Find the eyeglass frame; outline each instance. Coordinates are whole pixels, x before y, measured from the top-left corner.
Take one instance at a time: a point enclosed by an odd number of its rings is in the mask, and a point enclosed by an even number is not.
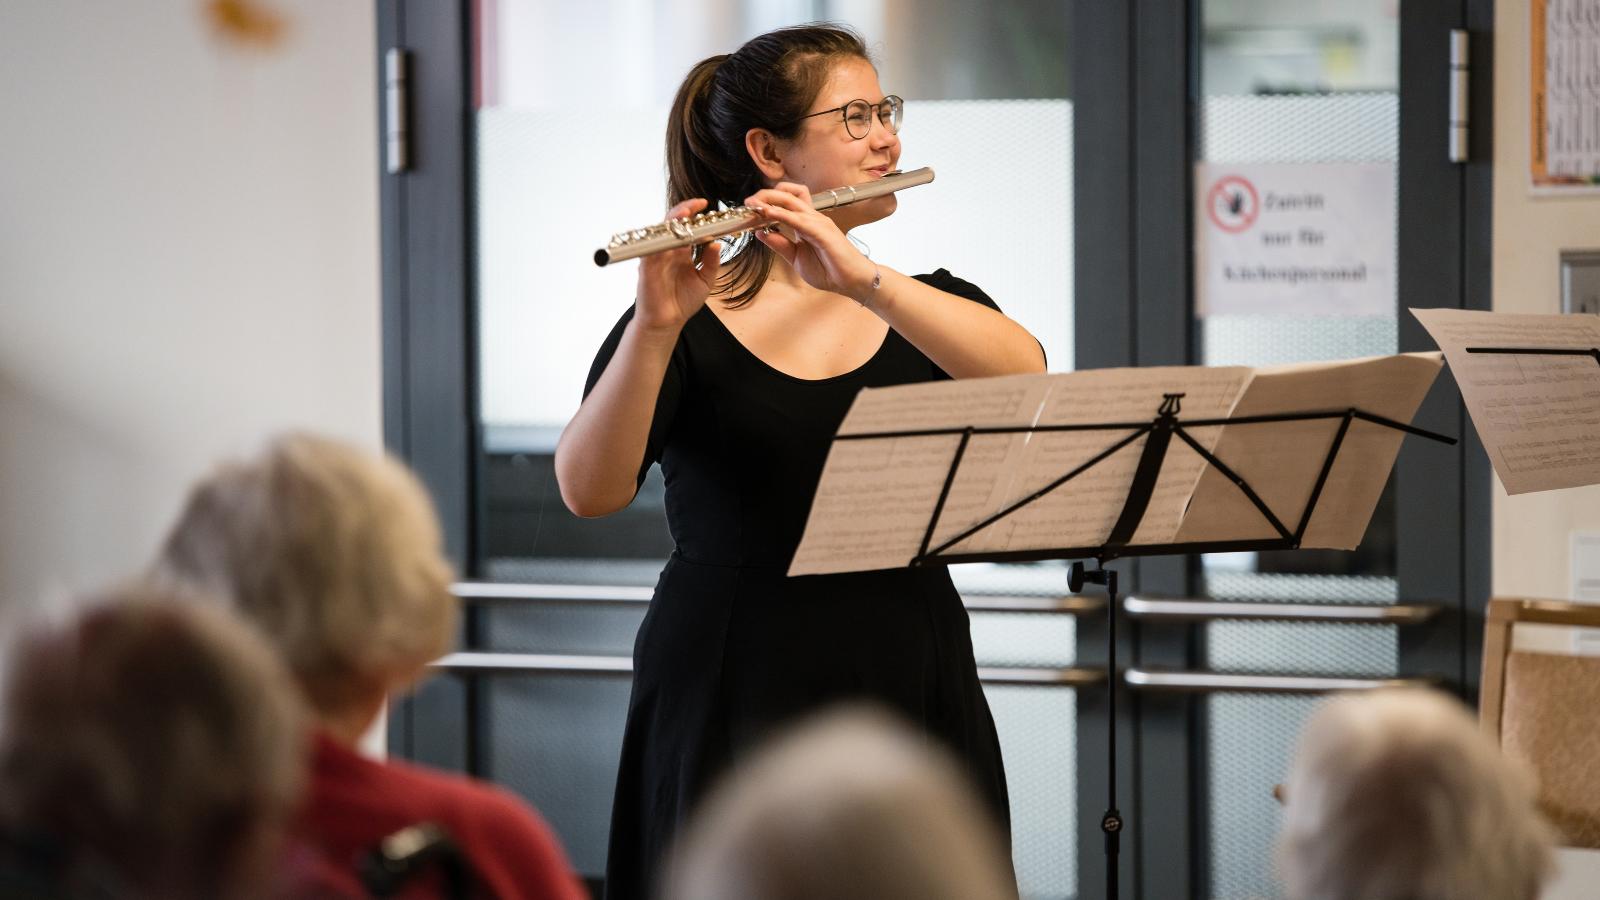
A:
[[[886,104],[893,100],[903,118],[905,100],[897,95],[889,94],[877,103],[867,103],[864,98],[857,98],[837,107],[826,109],[799,117],[789,124],[797,124],[805,119],[840,111],[846,131],[855,140],[863,140],[870,136],[872,127],[869,122],[868,130],[864,135],[856,136],[850,128],[847,110],[856,103],[864,103],[873,114],[873,118],[892,134],[898,134],[898,123],[893,127],[883,121],[882,113]]]

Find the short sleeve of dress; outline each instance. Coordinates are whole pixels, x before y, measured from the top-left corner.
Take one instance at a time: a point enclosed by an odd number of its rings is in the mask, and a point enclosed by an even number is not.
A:
[[[930,274],[912,276],[918,280],[935,288],[981,304],[999,312],[1003,312],[995,301],[975,285],[951,274],[947,269],[941,268]],[[935,373],[936,379],[943,380],[951,379],[948,374],[936,368]],[[1043,353],[1043,346],[1041,341],[1040,346]],[[1048,359],[1045,366],[1048,370]]]
[[[676,415],[683,390],[686,370],[684,349],[681,337],[674,350],[663,378],[650,427],[644,456],[636,480],[636,490],[643,482],[651,466],[660,460],[662,451]],[[608,366],[619,345],[627,325],[635,311],[631,305],[624,313],[604,341],[596,355],[585,383],[583,395],[586,399]]]
[[[941,268],[930,274],[912,276],[934,288],[963,297],[1001,312],[996,302],[975,285],[951,274],[947,269]]]

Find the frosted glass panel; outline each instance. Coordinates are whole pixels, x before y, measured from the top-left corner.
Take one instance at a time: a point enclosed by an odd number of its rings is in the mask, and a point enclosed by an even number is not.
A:
[[[1373,0],[1334,4],[1300,0],[1206,0],[1202,67],[1204,82],[1199,117],[1199,158],[1212,163],[1326,163],[1399,161],[1397,3]],[[1281,812],[1270,791],[1283,778],[1298,733],[1317,698],[1220,693],[1204,697],[1205,836],[1210,883],[1201,890],[1213,898],[1270,898],[1281,894],[1271,860]],[[1361,554],[1231,554],[1203,557],[1203,595],[1220,599],[1384,604],[1396,602],[1392,507],[1380,502]],[[1203,665],[1219,671],[1320,675],[1389,676],[1396,670],[1398,637],[1393,627],[1263,622],[1210,623],[1203,629]],[[1380,316],[1221,315],[1199,319],[1201,360],[1208,365],[1260,365],[1390,354],[1398,349],[1398,319],[1392,313]],[[1397,222],[1386,218],[1363,224],[1397,236]]]
[[[551,439],[576,410],[593,352],[633,298],[637,264],[595,267],[591,255],[613,232],[660,220],[664,202],[662,138],[667,112],[663,107],[608,111],[599,117],[591,110],[496,108],[478,112],[478,297],[480,321],[482,421],[490,427],[542,427]],[[867,245],[873,258],[913,275],[943,267],[981,287],[1043,342],[1053,371],[1072,367],[1072,106],[1067,100],[988,100],[984,101],[909,101],[902,134],[902,168],[934,167],[936,182],[903,192],[894,216],[851,232]],[[994,138],[1005,134],[1007,165],[997,171]],[[1005,206],[1025,200],[1027,209],[1007,216]]]

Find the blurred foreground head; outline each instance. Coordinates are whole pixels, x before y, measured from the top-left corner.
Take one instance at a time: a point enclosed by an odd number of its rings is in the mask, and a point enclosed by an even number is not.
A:
[[[223,597],[265,633],[287,662],[317,714],[324,718],[345,717],[368,708],[375,714],[384,693],[412,682],[429,662],[449,649],[458,607],[449,590],[452,570],[443,556],[440,531],[430,499],[412,472],[394,458],[321,437],[297,434],[278,439],[256,458],[225,464],[195,486],[155,565],[158,577]]]
[[[170,591],[140,585],[106,594],[67,625],[41,629],[21,638],[11,658],[0,736],[0,817],[14,877],[68,895],[181,898],[255,896],[271,876],[287,821],[297,804],[303,777],[304,737],[299,697],[280,661],[249,627],[212,605],[187,602]]]
[[[1470,897],[1535,900],[1551,865],[1550,832],[1536,810],[1531,783],[1478,728],[1471,714],[1455,699],[1430,689],[1403,689],[1346,695],[1330,700],[1311,718],[1302,734],[1285,793],[1285,817],[1280,838],[1279,861],[1289,896],[1295,900],[1456,900]]]
[[[675,900],[997,900],[1016,897],[1002,843],[990,816],[945,754],[884,715],[861,709],[850,709],[818,717],[753,758],[709,797],[674,856],[667,898]]]

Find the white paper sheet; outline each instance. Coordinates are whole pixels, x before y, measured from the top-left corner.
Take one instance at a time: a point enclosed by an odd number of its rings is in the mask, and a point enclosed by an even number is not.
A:
[[[1259,369],[1232,413],[1234,417],[1356,409],[1403,424],[1410,422],[1444,363],[1439,353],[1419,353],[1336,362],[1286,365]],[[1220,460],[1251,486],[1290,533],[1296,532],[1342,420],[1332,419],[1226,425],[1214,452]],[[1360,543],[1406,433],[1367,421],[1353,420],[1347,429],[1300,544],[1301,548],[1353,549]],[[1239,489],[1214,468],[1208,468],[1196,489],[1190,511],[1179,534],[1179,542],[1220,541],[1279,537],[1277,532]]]
[[[926,383],[862,391],[842,425],[830,453],[790,576],[904,567],[924,552],[950,554],[993,554],[1103,545],[1122,511],[1145,440],[1141,435],[1064,483],[1050,486],[1154,421],[1166,393],[1182,392],[1180,423],[1252,413],[1356,408],[1407,423],[1442,364],[1437,354],[1253,370],[1247,367],[1149,367]],[[1193,540],[1237,539],[1263,517],[1187,443],[1174,436],[1148,507],[1130,543],[1134,546]],[[1185,429],[1198,445],[1216,455],[1251,483],[1293,529],[1337,422],[1260,426],[1198,426]],[[1401,433],[1376,434],[1353,426],[1324,495],[1330,511],[1313,518],[1306,546],[1352,546],[1359,540],[1399,445]],[[962,440],[958,432],[876,437],[893,433],[1086,424],[1105,425],[1092,430],[970,435],[933,533],[927,530]],[[1018,502],[1048,488],[1047,492],[1008,513]]]
[[[1593,357],[1483,354],[1466,352],[1469,347],[1590,349],[1600,347],[1600,316],[1515,314],[1441,309],[1411,309],[1443,350],[1475,426],[1494,467],[1508,493],[1514,494],[1600,483],[1600,366]]]
[[[903,431],[1103,423],[1125,426],[1087,431],[972,436],[928,547],[934,549],[1081,465],[1154,418],[1166,391],[1185,391],[1183,413],[1197,417],[1226,415],[1250,376],[1249,368],[1156,367],[963,380],[863,390],[839,430],[841,436]],[[918,555],[960,441],[959,435],[940,435],[835,441],[789,574],[812,574],[905,566]],[[1097,542],[1107,534],[1119,512],[1143,443],[1141,438],[1029,505],[946,549],[950,553],[1001,552]],[[1190,452],[1187,461],[1174,454],[1158,485],[1135,540],[1158,540],[1175,535],[1186,502],[1203,467]],[[1216,429],[1203,429],[1196,436],[1214,442]]]

